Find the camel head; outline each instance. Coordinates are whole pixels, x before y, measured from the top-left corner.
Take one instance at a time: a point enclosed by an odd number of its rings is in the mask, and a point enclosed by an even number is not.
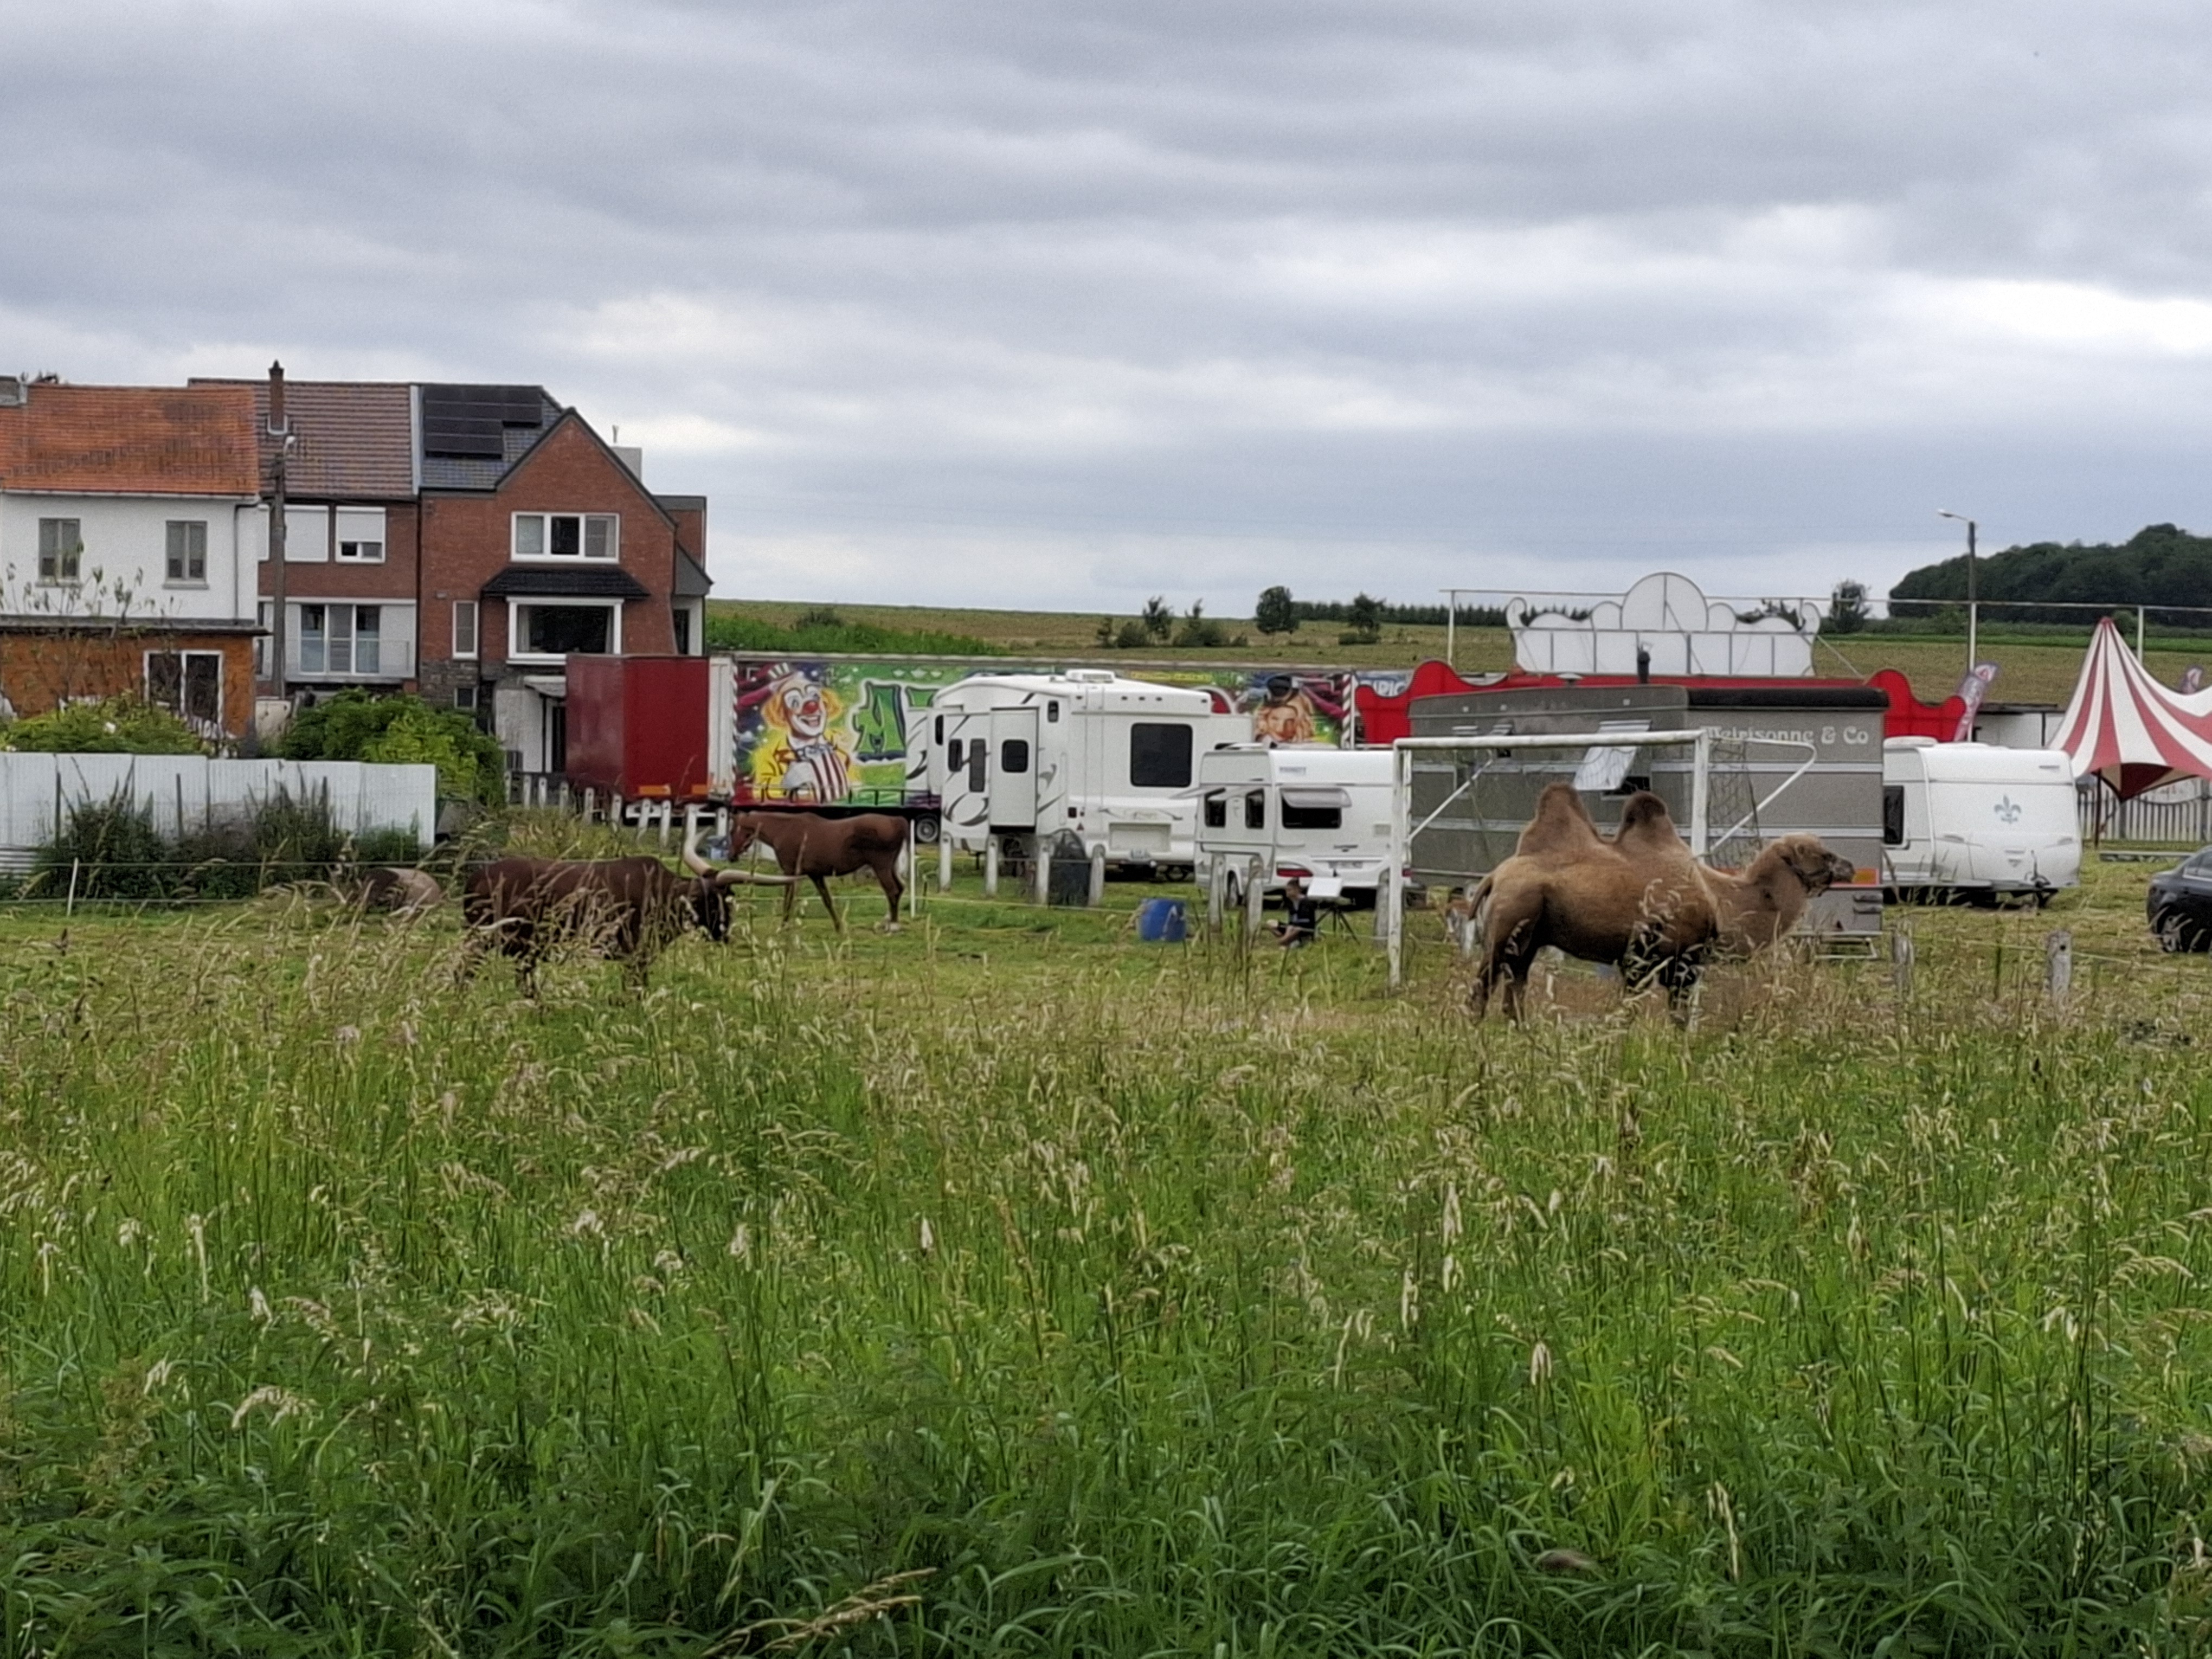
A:
[[[1778,873],[1785,871],[1810,895],[1825,891],[1832,885],[1850,884],[1856,872],[1850,861],[1830,851],[1817,836],[1808,833],[1793,833],[1778,838],[1760,854],[1747,873],[1754,877],[1771,870]]]

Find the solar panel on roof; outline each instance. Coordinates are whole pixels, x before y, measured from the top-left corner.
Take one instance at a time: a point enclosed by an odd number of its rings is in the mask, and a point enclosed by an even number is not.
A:
[[[498,459],[504,456],[502,431],[507,428],[538,428],[544,422],[544,398],[540,389],[532,386],[436,385],[422,388],[423,447],[425,454]]]

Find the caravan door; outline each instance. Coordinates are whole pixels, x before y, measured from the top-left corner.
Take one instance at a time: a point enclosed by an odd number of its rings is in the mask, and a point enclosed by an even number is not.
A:
[[[994,709],[990,714],[989,823],[994,830],[1030,831],[1036,828],[1038,798],[1037,710],[1034,707]]]
[[[963,712],[948,709],[941,716],[945,723],[944,763],[945,768],[944,786],[940,793],[940,813],[946,834],[958,845],[978,846],[988,836],[991,816],[990,784],[993,715],[989,711]]]

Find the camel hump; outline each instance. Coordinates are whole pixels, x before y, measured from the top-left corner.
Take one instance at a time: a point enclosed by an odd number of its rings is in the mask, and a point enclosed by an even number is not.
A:
[[[1662,854],[1671,857],[1686,856],[1687,849],[1674,824],[1667,805],[1660,796],[1650,791],[1638,791],[1625,801],[1613,845],[1626,854]]]
[[[1534,817],[1521,833],[1515,849],[1517,856],[1559,855],[1602,848],[1605,844],[1577,792],[1569,782],[1555,781],[1547,785],[1539,797]]]

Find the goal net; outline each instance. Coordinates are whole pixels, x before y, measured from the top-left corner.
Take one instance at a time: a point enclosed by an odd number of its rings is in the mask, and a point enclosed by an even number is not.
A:
[[[1569,782],[1601,830],[1609,833],[1627,796],[1646,788],[1662,797],[1694,855],[1723,866],[1745,860],[1760,844],[1757,793],[1742,739],[1724,739],[1704,729],[1649,731],[1640,724],[1601,724],[1595,730],[1571,732],[1474,734],[1404,738],[1396,743],[1392,831],[1395,866],[1440,901],[1455,888],[1470,889],[1514,853],[1519,835],[1534,816],[1540,794],[1553,782]],[[1404,896],[1401,884],[1384,883],[1382,925],[1394,985],[1402,977]]]

